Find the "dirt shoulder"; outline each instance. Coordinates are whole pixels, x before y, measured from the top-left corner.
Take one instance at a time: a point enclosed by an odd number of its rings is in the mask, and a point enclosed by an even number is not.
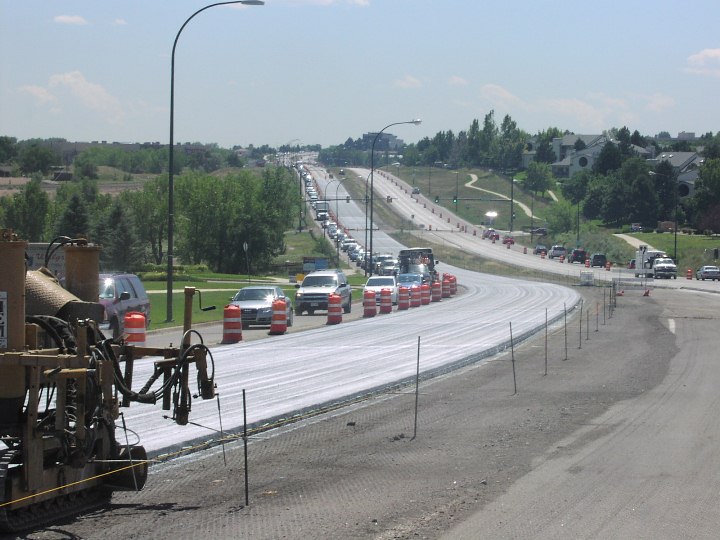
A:
[[[626,293],[612,315],[602,307],[603,289],[583,289],[590,311],[569,321],[567,336],[563,327],[550,329],[546,345],[544,334],[497,359],[421,384],[418,402],[417,436],[414,440],[415,390],[411,388],[253,438],[248,447],[249,506],[245,506],[243,448],[241,441],[216,449],[152,467],[147,486],[141,493],[117,493],[108,509],[29,533],[23,538],[251,538],[255,539],[300,538],[435,538],[506,491],[518,479],[533,468],[533,461],[555,448],[557,442],[609,408],[613,403],[638,395],[662,381],[675,348],[673,337],[653,314],[654,298]],[[516,376],[513,381],[513,356]]]

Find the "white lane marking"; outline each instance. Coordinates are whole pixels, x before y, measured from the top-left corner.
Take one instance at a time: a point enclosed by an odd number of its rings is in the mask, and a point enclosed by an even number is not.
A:
[[[675,320],[673,319],[668,319],[668,326],[671,333],[675,334],[675,327],[676,329]]]

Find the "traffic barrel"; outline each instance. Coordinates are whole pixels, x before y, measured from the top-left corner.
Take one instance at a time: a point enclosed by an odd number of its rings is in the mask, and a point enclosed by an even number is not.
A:
[[[224,344],[232,344],[242,340],[242,332],[241,309],[238,305],[228,305],[224,307],[223,320],[223,337],[221,343]]]
[[[380,296],[380,313],[383,314],[392,313],[392,291],[386,288],[382,288]]]
[[[416,285],[412,285],[410,292],[410,307],[421,307],[421,288]]]
[[[272,311],[270,331],[270,335],[283,335],[287,330],[287,305],[285,299],[277,299],[272,302]]]
[[[406,310],[409,308],[410,300],[410,288],[403,286],[399,287],[398,300],[398,310]]]
[[[363,316],[367,318],[374,317],[377,313],[376,298],[376,294],[374,290],[365,290],[363,294],[363,309],[364,307]]]
[[[588,258],[586,258],[585,263],[585,267],[588,268],[590,267],[590,259]]]
[[[564,255],[560,255],[559,260],[560,263],[564,263],[565,259],[565,256]]]
[[[605,268],[607,272],[611,270],[611,263],[612,262],[608,261],[607,260]]]
[[[448,298],[451,296],[450,287],[450,281],[447,276],[448,275],[444,273],[441,285],[442,297],[443,298]]]
[[[456,294],[457,292],[457,280],[456,276],[451,274],[450,276],[449,274],[450,288],[450,292],[451,296]]]
[[[686,272],[686,277],[688,280],[692,280],[692,274],[693,272],[691,268],[688,268]]]
[[[427,283],[423,283],[421,286],[421,305],[427,305],[431,303],[431,286]]]
[[[144,314],[139,312],[127,312],[124,318],[124,334],[126,335],[125,340],[128,345],[144,346],[146,339],[146,319]]]
[[[435,280],[432,284],[432,294],[431,296],[432,302],[437,302],[441,301],[442,295],[442,287],[440,282]]]
[[[341,303],[342,301],[341,296],[333,293],[329,295],[328,300],[328,313],[327,324],[337,324],[342,322],[342,307]]]
[[[523,254],[527,254],[527,247],[524,247],[523,250]]]

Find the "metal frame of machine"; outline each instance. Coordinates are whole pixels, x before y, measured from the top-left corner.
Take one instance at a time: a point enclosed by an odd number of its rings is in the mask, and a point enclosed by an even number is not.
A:
[[[116,432],[124,429],[124,417],[119,425],[120,409],[134,402],[153,404],[160,400],[164,410],[173,410],[172,419],[180,425],[188,424],[192,395],[189,385],[190,366],[194,364],[198,374],[198,393],[204,400],[215,397],[214,368],[208,374],[208,364],[213,365],[211,352],[202,343],[190,345],[194,287],[186,288],[183,338],[180,347],[156,348],[129,345],[122,339],[107,339],[97,327],[102,312],[97,303],[100,248],[82,239],[62,238],[59,243],[66,255],[65,288],[45,269],[27,272],[25,264],[25,241],[19,240],[11,230],[0,228],[0,259],[4,262],[0,276],[0,442],[0,532],[14,532],[36,526],[107,503],[113,491],[143,489],[148,473],[147,455],[143,446],[128,444],[126,436],[117,441]],[[132,391],[133,365],[143,357],[154,357],[154,373],[139,392]]]

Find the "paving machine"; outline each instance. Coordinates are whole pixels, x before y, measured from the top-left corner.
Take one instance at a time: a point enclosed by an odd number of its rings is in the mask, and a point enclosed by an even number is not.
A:
[[[215,397],[214,368],[210,351],[202,344],[190,345],[193,288],[185,288],[184,334],[180,347],[154,348],[128,344],[123,338],[107,339],[98,328],[98,321],[102,321],[102,307],[98,302],[99,248],[82,239],[59,238],[56,246],[65,250],[64,288],[46,267],[34,272],[26,270],[26,242],[21,240],[9,229],[0,230],[0,443],[0,532],[13,532],[34,527],[106,504],[114,490],[141,490],[147,480],[148,462],[143,446],[129,443],[120,409],[134,402],[148,404],[162,403],[163,410],[172,410],[172,419],[180,425],[187,424],[191,406],[190,371],[193,364],[197,373],[198,393],[204,400]],[[144,357],[153,357],[153,374],[139,391],[132,391],[133,366]]]

